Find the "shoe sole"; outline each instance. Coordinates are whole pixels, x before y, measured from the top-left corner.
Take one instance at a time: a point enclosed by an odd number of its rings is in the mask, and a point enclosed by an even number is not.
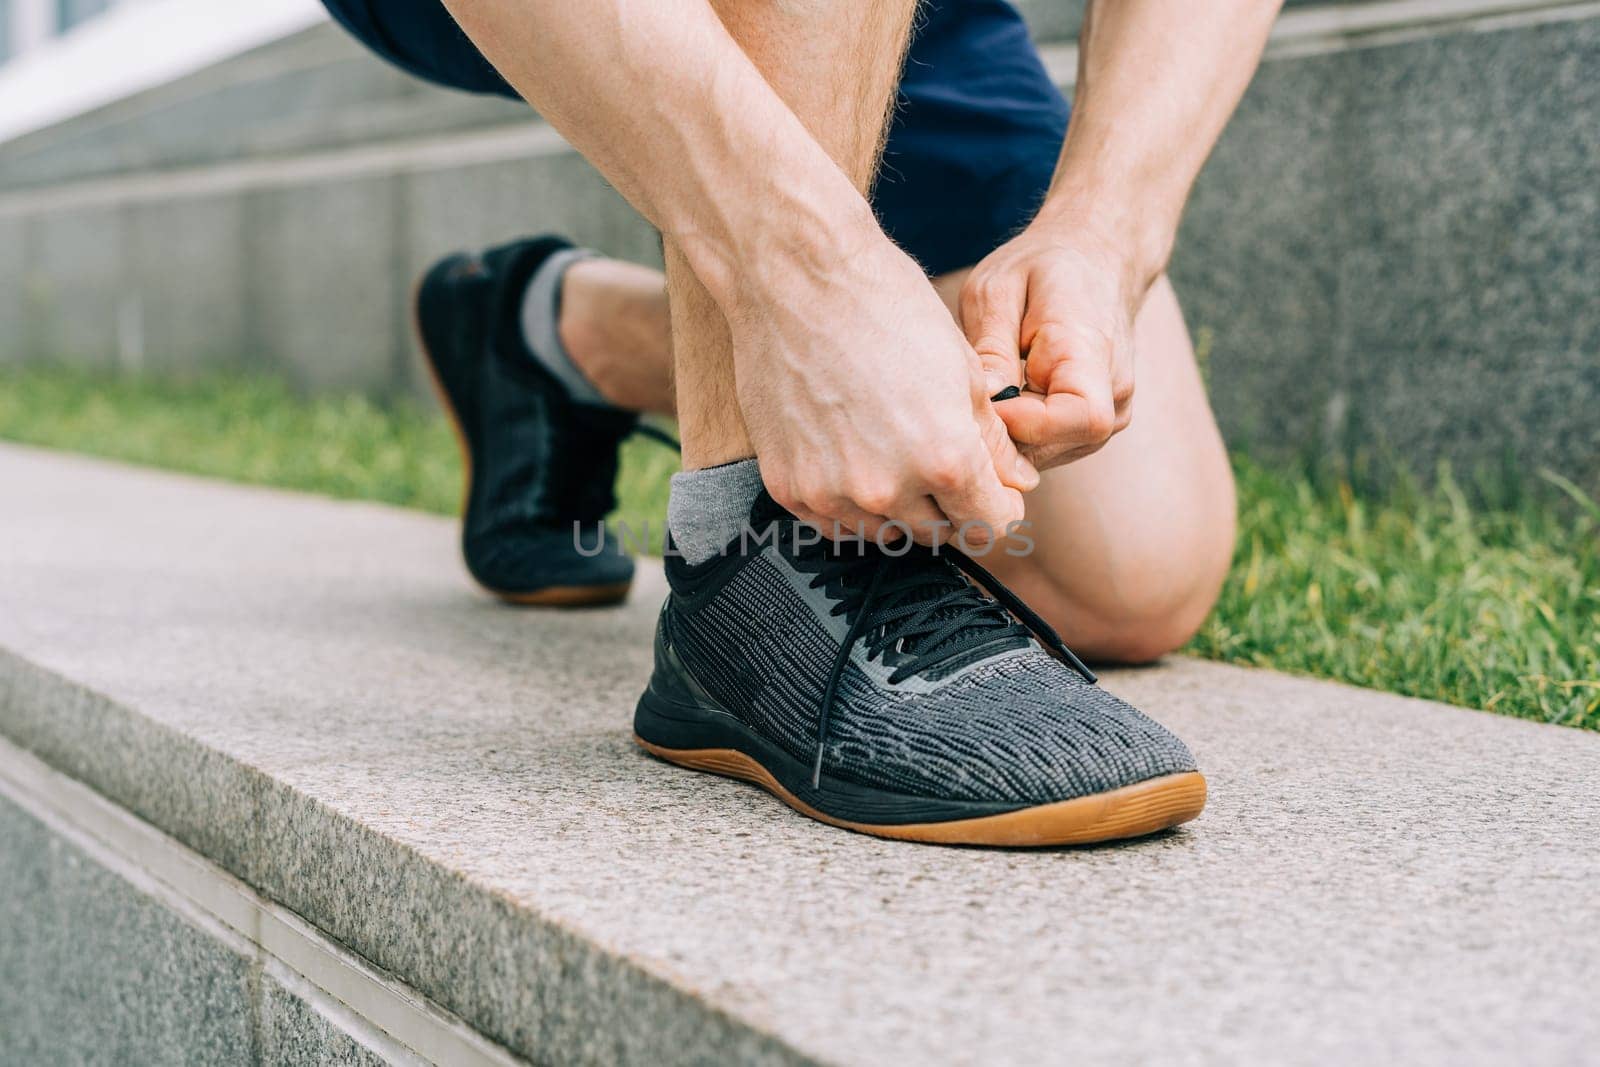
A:
[[[421,324],[420,298],[422,289],[431,274],[431,270],[414,283],[411,294],[411,322],[413,334],[436,395],[457,441],[461,453],[464,476],[460,512],[464,519],[472,493],[474,464],[470,445],[460,416],[450,398]],[[587,607],[610,606],[624,602],[631,588],[632,581],[593,586],[552,586],[533,591],[515,592],[495,588],[473,579],[481,588],[504,603],[516,606],[569,607]]]
[[[678,766],[753,783],[807,817],[848,830],[907,841],[924,841],[938,845],[986,845],[1010,848],[1040,848],[1057,845],[1087,845],[1156,833],[1194,819],[1205,808],[1206,780],[1197,770],[1157,777],[1101,793],[1033,806],[961,816],[959,804],[943,806],[951,816],[893,822],[867,821],[832,815],[801,799],[757,758],[729,747],[674,747],[647,740],[637,730],[650,726],[651,733],[663,734],[707,728],[687,721],[682,703],[675,710],[647,690],[635,718],[634,740],[644,751]],[[835,782],[817,795],[835,797],[829,804],[859,803],[864,796],[879,811],[931,814],[925,802]],[[741,744],[770,752],[780,765],[794,762],[766,742],[759,741],[725,712],[713,714],[713,729],[745,738]],[[789,765],[790,777],[799,768]]]
[[[675,765],[743,780],[764,788],[793,809],[826,824],[881,837],[940,844],[1021,847],[1083,845],[1148,835],[1186,822],[1201,814],[1206,800],[1206,781],[1196,770],[1181,771],[1090,795],[1030,806],[910,795],[838,779],[825,772],[814,784],[812,768],[726,710],[690,676],[675,651],[657,632],[655,670],[635,709],[634,739],[645,751]]]
[[[1179,773],[1132,784],[1108,792],[979,817],[907,824],[878,824],[853,821],[832,816],[809,805],[785,788],[769,770],[751,756],[733,749],[673,749],[650,743],[635,733],[635,742],[654,756],[683,767],[741,780],[760,786],[798,812],[826,824],[879,837],[927,843],[1021,848],[1095,844],[1150,835],[1192,820],[1202,812],[1207,796],[1207,782],[1199,772]]]

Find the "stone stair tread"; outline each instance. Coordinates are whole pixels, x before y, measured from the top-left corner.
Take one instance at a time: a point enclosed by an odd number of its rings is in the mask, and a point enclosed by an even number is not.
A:
[[[648,562],[627,607],[559,615],[506,609],[475,593],[460,569],[449,521],[385,507],[233,486],[8,445],[0,451],[0,733],[148,820],[531,1059],[1006,1062],[1274,1061],[1575,1061],[1600,1041],[1591,995],[1600,955],[1592,924],[1600,911],[1600,736],[1337,685],[1187,660],[1108,675],[1107,683],[1188,738],[1212,784],[1209,810],[1185,830],[1107,849],[1031,853],[942,849],[875,840],[810,823],[748,786],[669,769],[634,749],[628,732],[664,580]]]

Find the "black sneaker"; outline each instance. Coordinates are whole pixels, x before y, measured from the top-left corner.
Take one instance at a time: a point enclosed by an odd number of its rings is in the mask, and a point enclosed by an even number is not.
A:
[[[507,601],[522,604],[572,606],[614,603],[625,598],[633,576],[633,563],[608,536],[605,551],[591,557],[578,551],[573,523],[581,524],[585,545],[594,545],[596,527],[615,506],[613,491],[620,442],[638,426],[635,414],[573,403],[563,387],[532,358],[521,341],[520,307],[529,280],[549,255],[572,246],[556,236],[522,240],[478,254],[455,254],[434,265],[418,284],[414,305],[418,338],[443,403],[461,441],[466,472],[462,545],[468,571],[486,590]]]
[[[1206,785],[1186,747],[1173,734],[1105,690],[1042,620],[975,562],[951,549],[911,548],[899,557],[867,544],[824,542],[762,494],[750,526],[764,535],[733,542],[722,556],[695,566],[669,554],[665,565],[672,590],[659,618],[653,676],[635,711],[635,737],[647,751],[679,765],[754,781],[802,813],[830,824],[882,836],[941,843],[1022,846],[1079,844],[1148,834],[1193,819],[1205,805]]]

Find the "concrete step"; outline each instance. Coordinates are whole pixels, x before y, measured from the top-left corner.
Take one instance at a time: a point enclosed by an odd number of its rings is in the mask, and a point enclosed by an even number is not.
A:
[[[527,1062],[514,1055],[200,856],[90,789],[0,737],[0,974],[0,1060],[9,1064],[115,1063],[120,1064],[449,1064],[453,1067],[510,1067]]]
[[[0,921],[0,1062],[35,1062],[38,1048],[90,1059],[109,1047],[133,1061],[200,1062],[216,1047],[266,1061],[300,1035],[309,1057],[441,1060],[503,1062],[1131,1063],[1580,1062],[1600,1039],[1591,993],[1600,963],[1592,922],[1600,910],[1600,737],[1346,687],[1184,660],[1106,680],[1190,740],[1213,786],[1207,813],[1181,832],[1115,848],[1035,853],[940,849],[866,838],[806,821],[748,786],[671,769],[639,753],[628,734],[663,579],[648,565],[627,607],[561,615],[505,609],[475,593],[458,568],[451,523],[410,512],[209,483],[5,445],[0,461]]]

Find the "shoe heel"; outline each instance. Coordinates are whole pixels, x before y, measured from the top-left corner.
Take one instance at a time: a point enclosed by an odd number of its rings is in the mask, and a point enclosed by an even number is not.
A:
[[[638,738],[658,747],[672,749],[701,748],[730,743],[737,724],[733,716],[721,709],[687,672],[675,651],[665,639],[664,625],[658,628],[655,644],[655,666],[648,684],[636,707],[634,728]]]
[[[634,731],[639,738],[659,747],[671,749],[687,749],[712,747],[729,741],[726,725],[716,720],[732,718],[719,710],[705,706],[695,698],[685,699],[683,695],[663,691],[658,685],[659,671],[638,701],[634,721]]]

